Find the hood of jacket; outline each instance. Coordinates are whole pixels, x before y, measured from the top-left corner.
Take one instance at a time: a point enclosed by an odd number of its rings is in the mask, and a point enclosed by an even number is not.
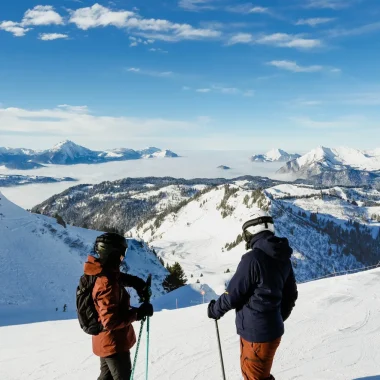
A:
[[[251,241],[251,248],[253,249],[258,248],[269,256],[277,260],[281,261],[285,261],[289,260],[294,250],[289,246],[288,238],[282,238],[276,237],[273,233],[268,231],[264,231],[254,236]]]

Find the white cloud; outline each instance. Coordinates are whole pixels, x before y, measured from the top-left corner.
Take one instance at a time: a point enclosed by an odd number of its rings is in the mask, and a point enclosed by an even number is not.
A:
[[[255,95],[255,91],[253,90],[248,90],[244,92],[243,95],[243,96],[248,97],[253,97]]]
[[[264,7],[254,6],[256,7],[251,8],[248,13],[268,13],[269,9]]]
[[[213,90],[222,94],[232,95],[239,94],[240,92],[240,90],[234,87],[230,87],[212,86]]]
[[[297,21],[296,25],[308,25],[312,27],[331,22],[335,20],[335,18],[309,18],[307,19],[301,19]]]
[[[28,9],[25,13],[23,18],[21,22],[8,21],[4,21],[0,22],[0,29],[12,33],[16,37],[23,37],[27,32],[31,30],[30,26],[64,25],[63,18],[56,12],[52,6],[47,6],[37,5],[32,9]]]
[[[22,21],[22,25],[27,26],[55,25],[64,25],[63,18],[54,10],[53,6],[48,6],[38,5],[31,9],[27,10],[24,15],[24,17]]]
[[[160,48],[150,48],[149,51],[154,52],[164,53],[168,53],[169,52]]]
[[[214,6],[213,6],[209,4],[213,0],[180,0],[178,4],[181,8],[191,11],[197,11],[210,9],[214,9]]]
[[[322,102],[320,101],[308,100],[310,101],[304,100],[300,100],[296,103],[299,105],[304,106],[318,106],[322,104]]]
[[[88,106],[74,106],[66,104],[61,104],[63,105],[58,105],[57,107],[66,111],[76,113],[88,113],[89,111]]]
[[[211,87],[205,88],[200,88],[195,90],[196,92],[201,93],[216,93],[226,95],[242,95],[246,97],[250,97],[254,96],[254,91],[249,89],[250,90],[244,90],[234,87],[228,87],[217,85],[212,85]]]
[[[310,0],[304,5],[308,8],[335,9],[333,10],[342,9],[351,6],[354,2],[355,1],[349,0]]]
[[[0,29],[11,33],[16,37],[22,37],[31,29],[29,28],[25,28],[19,23],[11,21],[4,21],[0,23]]]
[[[150,76],[155,77],[172,77],[176,74],[171,71],[168,71],[162,72],[151,70],[143,70],[139,68],[136,68],[132,67],[127,69],[127,72],[130,72],[138,74]]]
[[[229,38],[228,42],[227,40],[227,45],[244,44],[252,43],[254,40],[252,34],[248,33],[238,33]]]
[[[284,33],[274,33],[276,34],[267,35],[263,36],[256,40],[257,43],[262,44],[272,45],[280,47],[284,47],[304,49],[310,49],[322,46],[321,40],[317,39],[312,39],[304,38],[300,36],[296,35],[291,35]]]
[[[187,86],[183,86],[182,89],[182,90],[187,91],[189,91],[191,88]]]
[[[317,129],[341,129],[343,130],[347,128],[356,128],[361,127],[364,125],[368,125],[368,120],[364,116],[358,115],[346,115],[348,116],[341,117],[331,120],[315,120],[309,117],[300,117],[292,118],[292,120],[301,126],[306,128]]]
[[[175,131],[186,131],[186,134],[190,131],[197,129],[202,122],[196,119],[192,121],[174,120],[170,120],[158,118],[145,118],[98,116],[93,115],[83,106],[74,106],[62,105],[62,106],[50,109],[37,109],[33,110],[17,108],[0,108],[0,131],[6,132],[11,131],[20,135],[25,134],[30,140],[30,135],[41,136],[41,135],[60,136],[74,139],[81,136],[85,138],[101,141],[107,141],[116,140],[114,136],[123,136],[126,140],[130,138],[145,138],[155,136],[161,137],[168,133],[172,133]]]
[[[340,37],[356,36],[371,33],[380,30],[380,22],[375,22],[377,23],[372,23],[349,29],[332,29],[328,31],[328,36],[333,38]]]
[[[260,44],[271,45],[279,47],[284,47],[304,49],[310,49],[322,46],[322,41],[318,39],[313,39],[305,38],[299,35],[292,35],[284,33],[276,33],[268,35],[262,35],[255,38],[252,34],[248,33],[239,33],[230,37],[228,41],[227,40],[227,45],[242,44],[254,44],[252,43]]]
[[[91,7],[82,8],[71,12],[70,22],[75,24],[79,29],[87,30],[91,28],[111,26],[133,30],[141,37],[149,39],[156,39],[173,42],[184,40],[192,40],[213,38],[217,38],[221,36],[221,32],[216,30],[209,29],[195,28],[188,24],[173,23],[167,20],[159,19],[145,19],[133,12],[125,11],[115,11],[98,4],[96,4]]]
[[[136,15],[135,13],[130,11],[114,11],[97,3],[90,7],[80,8],[74,11],[71,11],[71,16],[69,22],[75,24],[79,29],[86,30],[93,28],[99,27],[114,26],[120,28],[125,27],[128,19]]]
[[[275,60],[267,63],[269,65],[282,69],[289,71],[300,73],[306,73],[322,71],[323,67],[318,65],[306,66],[302,66],[298,65],[295,61],[289,61],[283,60],[277,61]]]
[[[45,41],[49,41],[59,39],[67,39],[68,37],[68,35],[67,34],[53,33],[42,33],[39,35],[39,39]]]
[[[229,12],[245,14],[254,13],[262,14],[267,13],[269,14],[270,12],[269,8],[259,6],[255,6],[251,3],[245,3],[247,4],[231,5],[226,7],[225,10]]]

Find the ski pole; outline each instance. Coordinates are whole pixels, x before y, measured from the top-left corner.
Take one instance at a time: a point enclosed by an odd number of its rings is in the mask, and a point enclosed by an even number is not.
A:
[[[151,318],[147,317],[147,338],[146,355],[146,380],[148,380],[149,360],[149,348],[150,330],[150,319]]]
[[[138,354],[141,340],[143,329],[144,324],[145,320],[144,319],[141,321],[141,325],[138,340],[136,348],[135,356],[130,379],[133,380],[134,375],[136,367]]]
[[[149,362],[149,351],[150,333],[150,319],[148,315],[147,320],[147,333],[146,352],[146,380],[148,380]],[[149,289],[149,293],[148,300],[146,301],[150,302],[150,297],[151,291],[150,291],[152,279],[152,275],[150,274],[148,277],[147,281],[147,285]]]
[[[226,380],[224,364],[223,357],[222,349],[221,344],[219,331],[218,322],[219,321],[215,320],[216,331],[217,335],[219,349],[220,359],[222,371],[223,380]]]

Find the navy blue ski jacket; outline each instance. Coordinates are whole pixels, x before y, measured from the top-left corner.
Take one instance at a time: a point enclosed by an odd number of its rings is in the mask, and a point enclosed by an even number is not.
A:
[[[235,274],[232,278],[225,293],[214,303],[210,305],[209,312],[211,317],[218,319],[232,309],[236,309],[236,322],[237,332],[241,337],[249,342],[261,343],[270,342],[284,335],[284,321],[289,317],[297,299],[298,295],[296,282],[290,259],[293,251],[289,245],[287,238],[279,238],[269,231],[265,231],[254,236],[251,242],[251,250],[243,256]]]

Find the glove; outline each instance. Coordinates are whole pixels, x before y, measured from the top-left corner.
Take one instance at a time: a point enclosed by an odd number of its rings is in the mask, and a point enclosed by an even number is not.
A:
[[[210,319],[219,320],[219,317],[215,316],[214,311],[214,306],[216,302],[217,301],[213,300],[209,303],[208,308],[208,316]]]
[[[148,303],[144,302],[146,303],[141,304],[139,308],[136,310],[137,316],[137,321],[139,321],[146,318],[147,317],[152,317],[154,312],[152,304]]]

